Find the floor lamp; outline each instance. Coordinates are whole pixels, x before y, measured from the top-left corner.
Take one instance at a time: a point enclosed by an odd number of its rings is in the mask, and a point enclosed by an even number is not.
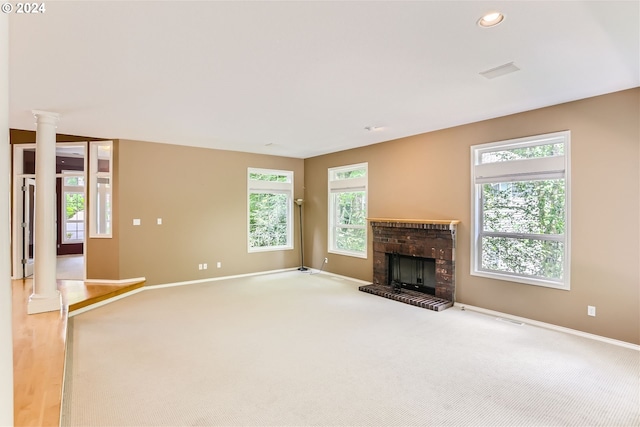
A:
[[[302,215],[302,211],[303,199],[295,199],[295,203],[298,205],[299,209],[299,216],[300,238],[300,252],[301,264],[299,268],[297,269],[300,271],[305,271],[309,270],[304,266],[304,261],[303,238],[303,234]]]

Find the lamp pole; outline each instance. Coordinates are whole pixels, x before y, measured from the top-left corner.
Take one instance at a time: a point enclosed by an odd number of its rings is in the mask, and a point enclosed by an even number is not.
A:
[[[304,266],[304,258],[303,241],[303,237],[302,214],[302,209],[303,199],[296,199],[295,202],[298,205],[299,209],[299,218],[300,240],[300,252],[301,264],[299,268],[297,269],[300,271],[305,271],[309,270]]]

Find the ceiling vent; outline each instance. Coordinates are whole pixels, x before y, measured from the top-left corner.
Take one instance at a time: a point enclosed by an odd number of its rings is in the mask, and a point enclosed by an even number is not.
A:
[[[521,70],[512,62],[478,73],[488,79],[491,79],[505,75],[514,72]]]

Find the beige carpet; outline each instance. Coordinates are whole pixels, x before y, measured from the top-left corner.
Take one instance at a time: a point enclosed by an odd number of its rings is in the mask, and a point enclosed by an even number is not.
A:
[[[455,307],[438,313],[357,291],[358,283],[322,274],[312,275],[297,271],[196,285],[149,290],[72,318],[63,405],[62,426],[143,425],[185,426],[224,425],[321,425],[342,426],[373,425],[602,426],[639,426],[640,352],[527,325],[519,326]]]

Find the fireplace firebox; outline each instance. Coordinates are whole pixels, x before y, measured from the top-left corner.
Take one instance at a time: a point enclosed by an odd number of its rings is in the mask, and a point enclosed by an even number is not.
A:
[[[389,261],[389,284],[394,290],[398,292],[402,289],[407,289],[432,295],[435,295],[436,279],[436,260],[432,258],[427,258],[408,256],[395,253],[386,255]]]

